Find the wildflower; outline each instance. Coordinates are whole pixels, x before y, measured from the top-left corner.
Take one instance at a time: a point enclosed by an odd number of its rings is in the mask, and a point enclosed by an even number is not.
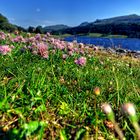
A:
[[[115,122],[115,117],[112,109],[110,105],[111,104],[105,103],[104,104],[103,103],[101,107],[103,111],[107,116],[110,121]]]
[[[89,54],[88,53],[88,57],[91,58],[93,56]]]
[[[39,53],[41,54],[47,50],[48,49],[46,45],[42,43],[40,43],[37,45]]]
[[[98,47],[94,47],[93,49],[94,51],[98,51]]]
[[[56,50],[54,48],[52,51],[52,54],[55,54],[56,52]]]
[[[48,51],[47,51],[41,56],[44,58],[48,59],[49,55],[48,56]]]
[[[114,112],[113,112],[111,107],[108,103],[104,103],[101,108],[102,108],[102,109],[107,116],[109,120],[110,122],[111,120],[112,125],[110,125],[112,129],[113,127],[120,138],[121,140],[125,140],[125,138],[122,131],[119,127],[115,120]]]
[[[64,60],[69,56],[67,54],[63,54],[62,57]]]
[[[84,44],[83,43],[79,43],[79,47],[82,48],[84,48]]]
[[[12,45],[9,47],[13,49],[16,47]]]
[[[75,60],[74,62],[78,65],[84,66],[86,63],[86,57],[80,57],[80,58]]]
[[[36,38],[35,40],[35,37],[31,37],[27,39],[29,43],[31,43],[35,42]]]
[[[32,54],[37,55],[37,51],[35,49],[34,51],[33,49]]]
[[[37,41],[41,41],[41,35],[40,34],[37,34],[36,33],[35,38]]]
[[[73,51],[69,51],[68,53],[70,57],[71,56],[73,55]]]
[[[122,112],[123,110],[125,114],[126,112],[129,116],[132,122],[137,122],[137,118],[135,109],[133,104],[131,103],[127,103],[122,106]]]
[[[80,54],[84,54],[85,53],[84,50],[81,49],[80,52]]]
[[[50,32],[47,32],[46,34],[49,38],[51,36]]]
[[[16,29],[14,32],[15,35],[18,35],[19,33],[18,29],[17,31]]]
[[[0,53],[4,55],[5,55],[10,52],[11,52],[11,48],[7,45],[2,45],[4,46],[0,46]]]
[[[4,32],[0,31],[0,37],[2,35],[6,36],[6,34]]]
[[[85,49],[89,49],[89,46],[85,46]]]
[[[79,51],[79,49],[77,48],[72,49],[74,50],[74,52],[78,53]]]
[[[42,56],[44,56],[46,53],[48,49],[48,46],[47,45],[43,43],[40,43],[37,45],[38,49],[38,53]]]
[[[138,119],[136,113],[134,105],[131,103],[127,103],[123,105],[122,108],[123,111],[128,114],[132,124],[135,130],[139,140],[140,140],[140,132],[139,134],[140,130],[140,127],[138,123]]]
[[[123,105],[122,108],[125,113],[127,113],[131,116],[135,116],[136,114],[134,106],[132,103],[127,103]]]
[[[47,42],[47,40],[44,36],[42,39],[43,42]]]
[[[95,87],[94,90],[95,95],[99,95],[100,93],[100,88],[99,87]]]
[[[10,41],[15,42],[21,42],[25,43],[26,42],[24,38],[22,37],[24,36],[16,36],[16,38],[14,38]]]
[[[50,38],[49,41],[50,43],[54,43],[55,41],[55,39],[54,38]]]
[[[73,49],[73,43],[69,42],[68,41],[67,46],[68,51],[72,51]]]
[[[103,111],[103,112],[108,115],[109,114],[113,112],[111,107],[108,103],[104,103],[104,105],[103,103],[101,107]]]
[[[5,40],[6,38],[6,34],[4,32],[0,32],[0,40]]]
[[[63,43],[62,42],[62,45],[60,41],[56,41],[58,42],[55,42],[55,47],[60,50],[63,50],[65,47]]]

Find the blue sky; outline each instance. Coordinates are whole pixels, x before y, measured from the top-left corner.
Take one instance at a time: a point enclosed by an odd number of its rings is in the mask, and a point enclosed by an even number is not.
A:
[[[44,26],[59,24],[65,24],[71,26],[76,26],[85,21],[91,22],[97,20],[95,19],[100,19],[118,16],[132,14],[136,14],[140,15],[140,0],[0,0],[0,12],[8,18],[10,22],[24,27],[41,25]]]

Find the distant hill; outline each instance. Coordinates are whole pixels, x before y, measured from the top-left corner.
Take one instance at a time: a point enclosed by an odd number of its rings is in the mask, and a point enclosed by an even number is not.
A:
[[[47,26],[42,29],[46,32],[49,32],[61,30],[71,28],[69,26],[61,24],[56,25],[48,26]]]
[[[1,14],[0,15],[0,30],[13,31],[16,29],[18,28],[14,25],[10,23],[9,22],[7,18]]]
[[[89,22],[84,22],[79,25],[81,27],[89,25]]]
[[[43,26],[37,26],[36,28],[31,26],[28,27],[28,29],[24,29],[24,28],[17,25],[15,25],[11,24],[7,18],[3,15],[0,13],[0,30],[10,31],[11,32],[17,30],[24,31],[33,32],[38,33],[36,32],[41,33],[51,32],[55,31],[62,30],[70,28],[69,26],[61,24],[49,26],[41,27]]]
[[[88,26],[92,24],[92,25],[95,24],[93,25],[97,25],[101,24],[99,25],[104,24],[120,24],[125,23],[123,24],[133,23],[140,24],[140,16],[135,14],[130,14],[132,15],[128,15],[115,17],[104,19],[96,19],[95,21],[91,22],[84,22],[79,25],[79,27],[86,26]]]
[[[8,17],[6,17],[0,13],[0,30],[9,31],[7,32],[12,32],[16,30],[22,31],[26,31],[24,28],[17,25],[11,24],[7,18]]]
[[[7,18],[0,13],[0,23],[2,23],[7,22],[5,23],[9,22]]]
[[[109,24],[116,23],[114,24],[127,23],[139,23],[140,25],[140,16],[136,15],[137,14],[133,14],[131,15],[121,16],[105,19],[101,19],[103,20],[98,19],[94,22],[91,23],[98,25],[96,24]]]
[[[57,31],[62,33],[62,34],[66,33],[74,35],[79,34],[99,33],[103,34],[107,34],[112,35],[110,34],[123,35],[127,35],[129,37],[133,37],[140,38],[140,16],[135,14],[131,14],[133,15],[120,16],[106,19],[97,19],[96,21],[88,23],[89,22],[84,22],[79,25],[79,26],[66,29]]]

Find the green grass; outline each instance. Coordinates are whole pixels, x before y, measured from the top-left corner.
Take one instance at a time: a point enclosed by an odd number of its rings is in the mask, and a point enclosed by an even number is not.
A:
[[[57,39],[64,38],[65,38],[73,35],[69,34],[62,34],[60,35],[53,35],[54,38],[59,38]]]
[[[105,37],[110,38],[127,38],[127,36],[125,35],[108,35]]]
[[[108,38],[127,38],[127,36],[123,35],[111,35],[98,33],[91,33],[87,34],[77,34],[81,36],[92,37],[99,38],[97,37],[101,38],[99,37]]]
[[[102,37],[102,34],[100,33],[90,33],[86,36],[91,37]]]
[[[127,38],[127,36],[123,35],[110,35],[98,33],[90,33],[86,36],[91,37],[99,37],[112,38]]]
[[[107,102],[111,104],[116,116],[116,120],[118,121],[121,128],[122,128],[127,139],[135,139],[134,130],[129,121],[121,114],[120,107],[124,102],[132,102],[136,105],[137,115],[140,119],[140,61],[130,57],[124,57],[103,53],[105,52],[92,52],[92,57],[87,57],[87,64],[83,67],[78,66],[74,63],[75,55],[64,60],[60,57],[62,56],[62,51],[57,51],[56,54],[50,53],[49,55],[49,59],[44,59],[39,56],[32,55],[28,50],[23,53],[19,52],[19,48],[23,47],[23,44],[15,43],[16,50],[15,48],[11,55],[0,56],[0,137],[3,139],[53,139],[61,139],[65,137],[65,139],[80,139],[84,137],[88,139],[91,137],[95,138],[96,135],[110,140],[115,139],[114,131],[107,127],[104,122],[108,119],[101,110],[101,103]],[[99,96],[96,96],[93,91],[95,87],[100,87],[101,92]]]
[[[98,33],[91,33],[87,34],[76,34],[80,36],[93,37],[98,38],[99,37],[112,38],[127,38],[127,36],[125,35],[110,35]],[[60,38],[58,39],[63,38],[68,37],[73,35],[67,34],[63,34],[61,35],[53,35],[54,38]]]

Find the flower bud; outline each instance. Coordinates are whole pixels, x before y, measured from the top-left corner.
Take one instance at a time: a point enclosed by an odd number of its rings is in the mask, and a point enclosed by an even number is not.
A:
[[[99,87],[95,87],[94,90],[95,95],[98,95],[96,96],[100,95],[100,88]]]
[[[112,108],[111,107],[108,103],[104,103],[104,105],[103,103],[101,107],[103,111],[105,114],[108,114],[112,112]]]
[[[139,140],[140,140],[140,127],[138,123],[138,119],[136,113],[134,105],[131,103],[127,103],[122,106],[122,110],[129,115],[129,119],[130,119],[133,126],[135,130]]]
[[[136,112],[133,104],[131,103],[127,103],[123,105],[122,108],[125,113],[127,113],[131,116],[137,115],[136,114]]]
[[[137,122],[137,118],[135,108],[133,104],[131,103],[127,103],[123,105],[122,108],[123,112],[128,114],[132,122]]]
[[[106,115],[107,115],[108,119],[112,121],[113,122],[115,122],[115,119],[114,114],[111,107],[108,103],[104,103],[104,105],[103,103],[101,107],[103,111]]]

